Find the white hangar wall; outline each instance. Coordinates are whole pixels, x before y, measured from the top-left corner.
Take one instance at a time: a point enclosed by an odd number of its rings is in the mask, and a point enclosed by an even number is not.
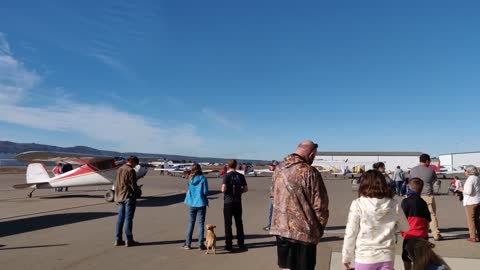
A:
[[[368,166],[366,169],[371,169],[371,164],[378,162],[385,162],[386,168],[387,170],[391,171],[395,170],[397,166],[401,166],[402,169],[407,170],[419,164],[419,156],[423,153],[419,152],[318,152],[313,165],[315,166],[327,162],[334,164],[342,165],[352,167],[352,165],[358,165],[363,163]]]
[[[440,161],[442,166],[449,167],[453,168],[465,165],[474,165],[478,167],[480,167],[480,152],[469,152],[467,153],[458,153],[444,154],[439,156]]]

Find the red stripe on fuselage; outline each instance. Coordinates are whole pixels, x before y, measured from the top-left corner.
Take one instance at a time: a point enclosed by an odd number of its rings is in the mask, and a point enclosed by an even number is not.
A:
[[[73,173],[68,175],[62,176],[61,177],[51,181],[49,182],[53,183],[71,179],[72,178],[84,175],[86,174],[95,173],[106,172],[104,171],[115,170],[119,168],[113,168],[105,170],[96,170],[93,168],[87,165],[84,165],[80,167]],[[68,174],[68,173],[69,172],[65,173]]]

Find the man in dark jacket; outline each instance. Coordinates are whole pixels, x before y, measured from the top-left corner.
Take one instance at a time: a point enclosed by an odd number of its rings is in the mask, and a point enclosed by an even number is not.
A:
[[[134,240],[132,231],[134,214],[136,207],[136,197],[139,193],[139,188],[137,185],[137,177],[134,169],[139,163],[139,159],[135,156],[130,156],[125,164],[117,170],[117,173],[115,187],[115,201],[118,206],[118,217],[116,225],[116,239],[114,245],[117,246],[124,245],[128,247],[132,246],[140,244]],[[125,233],[127,241],[125,242],[122,237],[124,224],[125,224]]]

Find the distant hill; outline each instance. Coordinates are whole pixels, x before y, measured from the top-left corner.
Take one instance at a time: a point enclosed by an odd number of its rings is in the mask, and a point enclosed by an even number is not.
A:
[[[213,162],[224,163],[227,159],[223,158],[201,157],[196,157],[179,155],[165,154],[158,154],[121,152],[101,150],[85,146],[63,147],[32,143],[18,143],[7,141],[0,141],[0,159],[12,159],[16,154],[29,151],[52,151],[59,152],[76,153],[100,155],[124,157],[135,155],[144,160],[154,160],[164,158],[171,160],[182,162]],[[266,164],[270,161],[258,160],[248,160],[239,160],[239,162],[246,162],[256,164]]]
[[[62,147],[47,145],[32,143],[18,143],[7,141],[0,141],[0,153],[12,153],[17,154],[22,152],[31,151],[51,151],[62,152],[81,153],[101,155],[107,153],[114,153],[111,151],[103,151],[88,147],[84,146],[66,147]]]

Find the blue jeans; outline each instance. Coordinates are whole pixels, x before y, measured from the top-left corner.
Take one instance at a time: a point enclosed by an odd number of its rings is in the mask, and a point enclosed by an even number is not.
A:
[[[204,244],[204,232],[205,224],[206,210],[206,206],[202,207],[190,207],[189,212],[189,223],[186,235],[186,238],[185,245],[189,246],[191,245],[192,237],[193,232],[196,220],[197,214],[198,212],[199,217],[199,221],[198,236],[199,246],[203,246]]]
[[[269,203],[269,217],[268,226],[266,227],[270,228],[271,227],[272,217],[273,207],[272,198],[270,198]]]
[[[123,228],[125,222],[125,233],[127,240],[132,241],[133,239],[133,220],[136,207],[136,198],[128,198],[127,200],[121,203],[118,203],[118,217],[116,225],[116,240],[122,240]]]
[[[401,195],[401,189],[403,182],[404,181],[395,181],[396,193],[397,195]]]

